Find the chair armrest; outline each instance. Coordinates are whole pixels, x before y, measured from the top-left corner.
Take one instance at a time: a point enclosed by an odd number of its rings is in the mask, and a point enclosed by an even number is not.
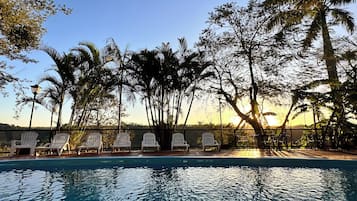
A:
[[[51,143],[46,143],[41,146],[45,147],[49,147]]]
[[[11,140],[11,146],[15,146],[15,145],[19,144],[20,140]]]

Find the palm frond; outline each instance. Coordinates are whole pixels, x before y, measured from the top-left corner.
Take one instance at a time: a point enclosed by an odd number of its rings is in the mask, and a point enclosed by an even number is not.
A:
[[[57,62],[55,61],[60,61],[62,57],[62,56],[58,51],[51,47],[47,46],[44,46],[39,49],[41,50],[48,54],[55,62],[56,64]]]
[[[279,12],[271,17],[266,26],[268,30],[272,30],[275,27],[281,26],[287,28],[288,28],[297,24],[301,22],[303,18],[304,14],[301,10],[285,10],[287,11],[283,11]]]
[[[101,63],[100,52],[98,48],[96,48],[96,47],[93,43],[89,42],[80,42],[79,45],[84,46],[89,49],[90,52],[92,56],[92,59],[95,65],[99,65]]]
[[[331,0],[329,1],[332,5],[337,6],[341,6],[341,5],[343,6],[351,3],[355,3],[357,1],[355,0]]]
[[[351,13],[347,11],[342,9],[335,8],[330,10],[332,15],[334,19],[338,24],[342,24],[350,33],[353,33],[355,29],[354,18],[353,18]]]
[[[57,87],[61,88],[62,84],[62,81],[61,81],[56,77],[50,75],[46,75],[48,76],[43,76],[45,77],[41,78],[39,82],[41,83],[44,82],[48,82],[56,86]]]
[[[314,18],[310,25],[305,38],[303,42],[303,47],[306,48],[310,47],[312,44],[312,43],[317,37],[321,29],[321,15],[317,14]]]

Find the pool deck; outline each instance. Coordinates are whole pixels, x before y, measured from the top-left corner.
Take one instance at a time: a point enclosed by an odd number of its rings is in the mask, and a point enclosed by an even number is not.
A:
[[[139,150],[135,150],[130,152],[126,151],[123,151],[112,153],[110,151],[106,151],[102,152],[99,156],[107,157],[110,156],[177,156],[198,156],[226,157],[241,158],[292,158],[315,159],[345,160],[357,160],[357,150],[350,151],[332,150],[327,151],[325,150],[303,149],[283,150],[281,151],[269,149],[264,150],[256,149],[237,149],[221,150],[220,152],[214,151],[208,151],[204,152],[200,149],[192,149],[188,152],[182,151],[170,151],[148,152],[142,152]],[[48,155],[42,154],[38,156],[34,157],[24,155],[9,157],[6,155],[0,157],[0,160],[19,159],[42,158],[59,158],[78,157],[75,151],[70,152],[72,153],[65,152],[60,156],[52,155]],[[94,152],[90,153],[81,153],[80,157],[97,157],[98,155]]]

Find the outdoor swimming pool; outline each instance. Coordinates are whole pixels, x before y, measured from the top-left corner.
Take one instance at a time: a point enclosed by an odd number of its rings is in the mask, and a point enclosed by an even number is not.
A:
[[[109,157],[107,158],[90,158],[4,161],[0,161],[0,200],[357,200],[357,161],[306,160],[294,159],[253,159],[188,157]]]

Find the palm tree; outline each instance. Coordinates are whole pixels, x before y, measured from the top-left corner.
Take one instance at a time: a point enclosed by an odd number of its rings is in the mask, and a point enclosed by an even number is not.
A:
[[[297,0],[264,0],[263,5],[267,8],[282,8],[277,14],[273,16],[268,24],[268,28],[271,29],[277,26],[281,26],[282,28],[278,35],[282,36],[284,33],[297,25],[306,23],[306,19],[310,19],[304,40],[302,44],[304,49],[311,47],[313,42],[318,38],[319,34],[321,34],[323,43],[323,58],[325,61],[331,88],[334,91],[340,84],[336,66],[336,58],[332,44],[329,28],[330,25],[343,25],[351,34],[355,28],[354,20],[350,12],[339,7],[356,1],[352,0],[303,0],[305,1]]]
[[[97,112],[101,104],[94,104],[103,101],[103,98],[114,98],[110,94],[118,84],[118,80],[110,69],[104,68],[105,63],[101,54],[98,48],[96,48],[94,44],[87,42],[81,42],[79,47],[72,49],[72,52],[77,54],[79,74],[75,84],[70,93],[74,101],[73,103],[72,110],[80,109],[81,113],[77,119],[77,125],[82,126],[86,123],[91,111],[96,110]],[[74,114],[73,110],[71,114]],[[71,115],[71,119],[74,117]]]
[[[51,91],[55,90],[57,95],[57,101],[59,109],[58,112],[58,117],[56,129],[59,130],[62,124],[61,118],[62,114],[62,110],[65,97],[66,94],[75,81],[75,76],[74,72],[75,72],[76,59],[74,55],[70,53],[65,55],[65,53],[61,54],[53,48],[49,47],[43,47],[42,50],[50,56],[55,63],[53,71],[54,70],[57,75],[47,75],[42,78],[39,82],[46,82],[50,83]]]
[[[122,105],[122,96],[123,92],[126,92],[127,96],[128,99],[132,99],[134,94],[127,90],[128,86],[128,81],[125,76],[127,73],[126,64],[127,66],[129,59],[130,61],[130,54],[127,47],[123,53],[120,50],[119,46],[118,46],[113,38],[109,38],[105,47],[104,48],[104,55],[103,53],[104,58],[104,62],[109,63],[113,62],[116,65],[117,69],[117,77],[119,78],[118,89],[118,131],[120,132],[121,129],[123,108]]]
[[[205,79],[213,75],[209,72],[204,71],[212,64],[204,61],[204,56],[202,52],[193,52],[187,48],[187,42],[185,38],[179,38],[179,50],[176,54],[179,59],[179,68],[181,72],[178,76],[179,83],[181,83],[180,89],[181,87],[185,95],[190,99],[189,103],[189,107],[184,121],[183,127],[185,128],[191,111],[192,105],[196,95],[196,91],[199,89],[198,84],[201,80]],[[178,121],[178,115],[175,120]]]
[[[156,56],[158,51],[154,50],[143,50],[138,53],[133,54],[127,66],[130,73],[130,76],[134,78],[131,80],[132,90],[140,93],[145,104],[147,118],[149,126],[151,125],[156,126],[157,120],[157,115],[153,111],[156,106],[155,101],[152,101],[154,94],[154,90],[156,87],[156,82],[154,76],[158,73],[159,69],[159,61]]]
[[[56,111],[57,108],[60,104],[59,99],[60,101],[60,95],[58,92],[57,88],[53,87],[55,86],[51,86],[49,87],[44,89],[41,97],[44,101],[43,103],[47,109],[51,112],[50,125],[50,130],[52,130],[53,116]]]
[[[164,149],[169,147],[171,132],[177,127],[179,118],[182,111],[182,103],[187,97],[191,97],[190,107],[195,96],[195,92],[199,80],[205,77],[204,69],[209,65],[201,60],[203,56],[199,53],[187,49],[186,39],[179,39],[180,47],[179,51],[173,51],[168,42],[164,43],[159,47],[154,50],[144,50],[132,55],[130,61],[127,66],[127,68],[133,78],[132,81],[133,90],[138,92],[145,104],[147,117],[149,124],[155,129],[157,134]],[[188,113],[185,122],[187,123]]]

